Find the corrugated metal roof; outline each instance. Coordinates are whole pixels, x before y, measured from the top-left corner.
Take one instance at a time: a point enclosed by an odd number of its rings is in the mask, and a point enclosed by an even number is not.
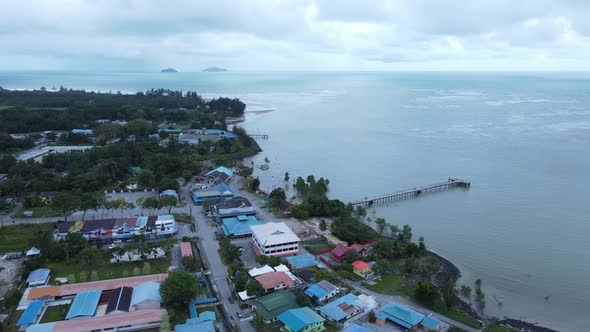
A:
[[[307,326],[311,324],[320,323],[326,320],[311,309],[307,307],[302,307],[304,308],[292,309],[287,311],[278,316],[278,319],[286,325],[291,330],[295,332],[299,332]]]
[[[313,298],[313,297],[317,297],[318,299],[322,299],[330,294],[329,293],[329,292],[320,286],[316,284],[312,284],[309,288],[305,290],[305,294]]]
[[[390,303],[385,306],[375,315],[379,318],[388,319],[398,324],[407,328],[410,328],[418,324],[425,317],[424,315],[404,306],[400,305],[396,303]]]
[[[280,271],[274,271],[276,272],[271,272],[257,276],[255,279],[260,282],[264,290],[275,288],[283,285],[290,286],[294,284],[294,282],[287,273]]]
[[[308,253],[304,253],[306,254],[301,254],[293,256],[288,257],[286,258],[289,264],[295,269],[302,269],[319,265],[319,263],[315,258],[314,256]]]
[[[52,332],[56,323],[57,322],[52,322],[50,323],[36,324],[30,325],[32,326],[27,327],[26,332]]]
[[[17,323],[17,326],[29,325],[34,323],[45,301],[41,300],[39,301],[34,301],[29,304],[25,310]]]
[[[131,298],[133,292],[133,288],[129,287],[121,287],[112,292],[107,306],[106,313],[109,313],[113,311],[129,311],[130,304]]]
[[[347,317],[348,313],[345,311],[346,307],[355,305],[358,298],[355,294],[350,293],[339,298],[319,308],[318,310],[331,319],[337,321],[339,321]]]
[[[364,271],[368,269],[370,269],[371,266],[367,263],[363,261],[359,260],[352,262],[352,266],[357,268],[358,269],[362,271]]]
[[[353,323],[350,325],[341,332],[372,332],[372,331],[355,323]]]
[[[192,246],[190,242],[181,242],[180,245],[181,253],[181,257],[187,256],[192,257],[193,255],[192,250]]]
[[[93,290],[80,293],[75,297],[66,316],[66,319],[69,319],[77,317],[89,316],[94,316],[101,294],[101,290]]]
[[[140,303],[147,301],[162,302],[162,300],[159,292],[160,288],[160,283],[151,281],[140,284],[133,289],[133,292],[130,305],[133,306]]]
[[[437,325],[439,325],[441,322],[439,320],[432,316],[428,316],[423,320],[422,321],[420,324],[428,328],[433,330],[436,329]]]
[[[30,273],[26,281],[28,283],[30,283],[45,282],[48,278],[50,274],[50,270],[41,268],[33,271]]]
[[[226,218],[222,219],[222,229],[226,236],[233,236],[235,235],[250,234],[252,231],[250,227],[263,224],[254,216],[237,216],[239,217]]]
[[[149,309],[147,310],[142,310],[121,314],[87,318],[82,318],[57,322],[54,327],[53,332],[77,332],[111,329],[118,327],[131,326],[152,323],[159,323],[161,320],[162,310]]]

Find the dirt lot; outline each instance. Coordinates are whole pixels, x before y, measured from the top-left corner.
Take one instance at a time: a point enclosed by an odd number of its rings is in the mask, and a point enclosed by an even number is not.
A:
[[[4,297],[5,293],[8,291],[18,278],[18,273],[19,269],[22,264],[23,260],[22,258],[9,260],[4,257],[0,257],[0,298]]]

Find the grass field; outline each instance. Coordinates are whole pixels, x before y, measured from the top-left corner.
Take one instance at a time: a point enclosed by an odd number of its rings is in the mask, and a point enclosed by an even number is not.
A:
[[[502,326],[496,325],[485,327],[483,331],[486,332],[515,332],[519,331],[519,330]]]
[[[45,207],[25,208],[21,208],[12,215],[13,218],[37,218],[56,217],[60,217],[61,215],[60,213],[54,210],[51,207],[47,206],[43,206]],[[24,213],[26,211],[31,211],[33,212],[32,216],[25,216]]]
[[[106,259],[101,260],[90,266],[86,267],[82,267],[77,264],[66,264],[65,262],[49,263],[48,266],[52,271],[52,277],[66,277],[70,278],[70,282],[84,282],[88,281],[112,279],[142,275],[161,273],[167,272],[170,265],[170,258],[159,258],[161,259],[149,260],[145,262],[115,263],[111,263]],[[71,280],[72,276],[75,280]]]
[[[399,274],[397,273],[394,273],[383,276],[375,285],[366,285],[366,288],[379,293],[394,295],[413,296],[414,289],[412,283],[410,283]]]
[[[40,322],[41,323],[45,323],[58,321],[65,320],[65,318],[67,311],[68,305],[62,305],[60,306],[52,306],[47,308]]]
[[[38,231],[53,231],[54,227],[54,223],[44,223],[40,224],[12,225],[0,228],[0,253],[19,251],[30,249],[30,242]]]

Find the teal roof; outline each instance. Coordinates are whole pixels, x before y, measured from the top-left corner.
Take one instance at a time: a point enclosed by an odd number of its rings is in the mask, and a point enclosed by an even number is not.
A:
[[[38,314],[39,314],[44,302],[43,300],[38,300],[40,301],[34,301],[29,304],[25,310],[17,323],[17,326],[29,325],[34,323]]]
[[[160,283],[152,281],[149,281],[134,287],[131,299],[130,305],[133,306],[140,303],[147,301],[162,302],[159,290],[160,290]]]
[[[215,312],[210,311],[206,311],[201,313],[198,317],[187,319],[185,324],[175,326],[175,332],[192,332],[196,331],[203,332],[215,332],[215,327],[214,323],[216,318]]]
[[[372,331],[366,328],[356,324],[357,323],[353,323],[350,325],[341,332],[372,332]]]
[[[358,297],[351,293],[348,294],[337,299],[317,309],[329,318],[335,321],[339,321],[347,317],[347,313],[339,306],[344,303],[348,305],[354,305]]]
[[[316,284],[312,284],[309,288],[305,290],[305,294],[313,298],[314,296],[318,298],[318,299],[322,299],[324,297],[329,295],[329,292],[320,286]]]
[[[308,307],[302,307],[304,308],[293,309],[286,311],[277,317],[278,319],[286,325],[291,330],[295,332],[299,332],[307,326],[313,324],[323,322],[325,321],[325,319]]]
[[[238,217],[224,218],[222,220],[222,230],[226,236],[230,236],[243,234],[247,234],[252,232],[250,226],[263,224],[254,216],[236,216]]]
[[[35,324],[34,324],[26,328],[26,332],[52,332],[54,327],[56,324],[56,322],[49,322],[51,323]]]
[[[425,317],[424,315],[404,306],[400,305],[396,303],[390,303],[383,307],[381,311],[376,314],[376,317],[382,319],[388,319],[392,321],[397,324],[407,328],[411,328],[415,326],[422,321]]]
[[[233,171],[230,169],[224,166],[219,166],[221,167],[217,167],[217,168],[206,173],[207,176],[217,171],[220,172],[224,173],[230,177],[233,175]]]
[[[48,279],[50,274],[50,270],[41,268],[33,271],[30,273],[26,281],[28,283],[33,283],[44,282]]]
[[[306,254],[302,254],[291,256],[290,256],[286,258],[289,264],[295,269],[302,269],[315,266],[318,266],[320,263],[316,260],[314,256],[308,253],[304,253]]]
[[[426,327],[430,329],[435,329],[437,325],[441,324],[440,323],[440,321],[434,317],[432,316],[427,316],[421,323],[421,325]]]
[[[82,292],[76,295],[65,318],[69,320],[69,319],[79,317],[85,317],[94,316],[101,294],[101,290],[92,290],[90,291]]]

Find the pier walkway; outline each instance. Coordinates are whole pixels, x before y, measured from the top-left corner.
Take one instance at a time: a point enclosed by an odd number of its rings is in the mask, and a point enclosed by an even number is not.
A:
[[[249,134],[248,136],[252,138],[267,139],[270,137],[266,134]]]
[[[424,193],[448,190],[455,188],[463,188],[470,189],[470,182],[465,180],[459,179],[449,178],[447,182],[443,182],[414,188],[401,191],[355,201],[349,203],[354,207],[359,206],[365,207],[377,204],[381,204],[403,199],[419,196]]]

